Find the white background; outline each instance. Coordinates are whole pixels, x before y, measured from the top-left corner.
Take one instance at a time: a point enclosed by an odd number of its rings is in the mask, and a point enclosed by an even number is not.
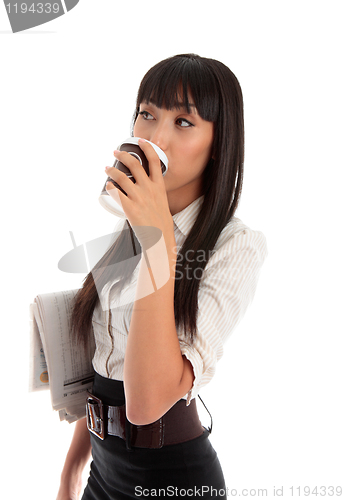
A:
[[[120,141],[129,135],[137,88],[144,73],[159,60],[178,53],[193,52],[220,60],[231,68],[241,83],[245,100],[246,154],[244,189],[237,216],[254,229],[263,231],[268,240],[269,256],[263,267],[255,300],[227,345],[215,378],[202,395],[214,418],[214,428],[211,440],[220,457],[228,488],[240,490],[266,488],[271,499],[274,487],[283,488],[283,497],[291,497],[290,487],[343,485],[343,203],[343,74],[342,67],[343,45],[342,2],[336,1],[177,1],[166,4],[154,0],[123,2],[82,0],[69,14],[26,32],[12,34],[4,6],[0,5],[1,85],[1,256],[2,390],[0,407],[3,486],[9,486],[7,498],[55,499],[60,473],[74,427],[60,421],[50,407],[49,392],[28,394],[28,305],[37,294],[79,287],[84,275],[67,275],[57,269],[57,261],[72,248],[69,230],[79,244],[112,231],[114,220],[96,200],[105,180],[104,167],[113,163],[112,152]]]

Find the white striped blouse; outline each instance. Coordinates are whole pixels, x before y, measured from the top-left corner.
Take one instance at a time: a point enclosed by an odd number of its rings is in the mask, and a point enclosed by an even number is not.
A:
[[[266,239],[262,232],[252,230],[242,223],[240,219],[233,217],[221,233],[203,273],[199,288],[197,326],[196,336],[192,345],[185,337],[183,328],[177,329],[181,352],[192,364],[195,378],[192,389],[184,397],[188,404],[209,381],[213,378],[218,360],[222,357],[224,344],[240,321],[254,296],[261,267],[267,255]],[[96,347],[93,363],[95,371],[104,377],[123,381],[123,369],[126,346],[135,295],[139,265],[137,265],[130,282],[124,289],[120,295],[112,293],[111,283],[105,286],[100,294],[100,301],[94,311],[92,322]],[[173,216],[177,250],[181,247],[195,221],[204,197],[201,196],[183,210]],[[120,219],[115,229],[116,233],[123,228],[126,220]],[[202,255],[196,252],[188,255],[188,259],[202,259]]]

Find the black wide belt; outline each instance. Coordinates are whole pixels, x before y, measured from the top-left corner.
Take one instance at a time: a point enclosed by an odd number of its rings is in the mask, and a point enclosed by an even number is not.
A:
[[[126,415],[125,404],[121,406],[112,406],[106,405],[98,398],[91,394],[88,395],[86,406],[86,414],[87,426],[90,431],[103,441],[107,435],[120,437],[125,440],[128,450],[132,447],[147,448],[160,448],[167,445],[176,444],[196,438],[203,434],[204,429],[199,419],[195,399],[191,400],[189,406],[186,406],[186,401],[182,399],[180,400],[158,420],[150,424],[144,425],[134,425],[127,420]]]

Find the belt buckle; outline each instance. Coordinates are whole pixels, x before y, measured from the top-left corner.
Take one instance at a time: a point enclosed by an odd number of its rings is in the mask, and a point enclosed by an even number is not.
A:
[[[87,429],[103,441],[105,437],[104,420],[103,402],[100,399],[89,393],[86,403],[86,417],[87,425]]]

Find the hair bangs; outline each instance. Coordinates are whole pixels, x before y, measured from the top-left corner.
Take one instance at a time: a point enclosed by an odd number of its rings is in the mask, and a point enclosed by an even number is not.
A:
[[[200,117],[206,121],[215,122],[218,118],[220,105],[219,100],[220,92],[217,92],[218,84],[213,74],[206,65],[202,62],[202,58],[195,58],[182,56],[180,57],[166,59],[150,69],[143,79],[138,92],[137,101],[137,109],[142,101],[147,103],[151,102],[159,108],[164,108],[169,110],[174,109],[185,108],[189,114],[191,110],[190,104],[194,104]]]

